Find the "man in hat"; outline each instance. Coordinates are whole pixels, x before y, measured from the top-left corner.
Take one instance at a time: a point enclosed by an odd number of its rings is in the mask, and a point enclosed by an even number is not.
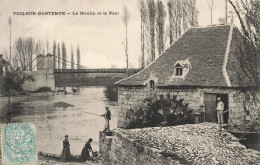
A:
[[[217,102],[218,100],[216,109],[217,111],[217,117],[218,123],[223,123],[224,121],[223,116],[224,104],[221,99],[221,97],[218,97],[217,100]]]
[[[111,120],[111,113],[109,109],[110,108],[106,106],[106,108],[105,106],[106,110],[105,114],[101,115],[101,116],[105,118],[105,122],[104,131],[102,132],[110,132],[109,120]]]

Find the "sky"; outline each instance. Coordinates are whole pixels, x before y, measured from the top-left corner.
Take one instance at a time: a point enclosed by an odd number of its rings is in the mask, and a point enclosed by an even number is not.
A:
[[[9,29],[8,18],[11,17],[12,21],[12,42],[19,37],[32,37],[37,40],[41,39],[45,44],[47,39],[50,43],[50,47],[52,47],[54,39],[57,43],[65,42],[67,50],[67,59],[70,60],[71,48],[72,46],[75,55],[77,46],[78,44],[81,52],[81,65],[90,68],[105,68],[114,67],[123,68],[126,66],[124,49],[125,39],[125,29],[121,17],[123,5],[127,5],[131,14],[128,30],[128,43],[129,65],[132,67],[138,67],[138,60],[141,53],[140,34],[140,15],[138,7],[138,0],[43,0],[0,0],[0,54],[2,54],[4,49],[9,47]],[[208,6],[207,0],[197,0],[197,10],[199,11],[198,20],[200,26],[210,25],[210,10]],[[217,24],[219,17],[225,17],[225,0],[215,0],[213,14],[213,24]],[[72,14],[61,15],[14,15],[14,12],[61,12],[70,13]],[[80,15],[81,12],[95,12],[96,15]],[[97,15],[98,11],[102,13],[102,15]],[[103,13],[107,11],[108,15],[103,15]],[[113,12],[115,14],[109,15],[109,12]],[[228,11],[232,7],[228,5]],[[79,15],[72,15],[77,12]]]

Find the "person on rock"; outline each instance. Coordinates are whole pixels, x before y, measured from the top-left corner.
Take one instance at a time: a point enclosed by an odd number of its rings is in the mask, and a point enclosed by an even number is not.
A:
[[[91,137],[86,143],[82,150],[80,157],[80,160],[84,162],[87,160],[90,160],[91,159],[90,152],[92,152],[92,148],[91,145],[90,145],[93,140]]]
[[[100,115],[105,118],[105,122],[104,131],[102,132],[110,132],[110,129],[109,120],[111,120],[111,113],[109,109],[109,107],[105,107],[106,109],[106,111],[104,115]]]
[[[70,146],[68,138],[68,135],[65,135],[65,140],[63,140],[63,147],[61,159],[64,163],[65,162],[70,161],[71,157]]]
[[[218,100],[216,109],[217,111],[217,117],[218,123],[222,123],[223,125],[224,120],[223,116],[224,104],[221,99],[221,97],[218,97],[217,100],[217,102]]]

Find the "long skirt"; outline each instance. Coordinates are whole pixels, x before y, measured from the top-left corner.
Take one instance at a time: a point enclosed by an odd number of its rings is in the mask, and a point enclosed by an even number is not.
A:
[[[70,161],[71,157],[71,153],[69,148],[63,148],[61,159],[64,163],[65,162]]]
[[[90,159],[90,155],[89,150],[85,147],[83,147],[80,157],[80,160],[84,162],[85,162],[85,161]]]

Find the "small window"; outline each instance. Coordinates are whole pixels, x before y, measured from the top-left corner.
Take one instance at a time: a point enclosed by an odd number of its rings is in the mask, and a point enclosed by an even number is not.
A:
[[[183,68],[181,67],[176,67],[176,76],[182,76],[183,74]]]
[[[154,91],[154,86],[155,84],[153,80],[150,80],[150,91]]]

